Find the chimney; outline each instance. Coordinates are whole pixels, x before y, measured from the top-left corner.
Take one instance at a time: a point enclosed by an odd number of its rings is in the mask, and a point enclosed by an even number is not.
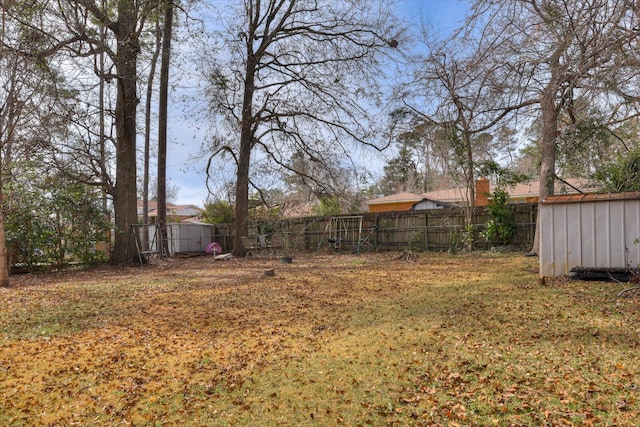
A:
[[[485,178],[481,178],[476,181],[476,190],[475,194],[476,200],[476,206],[487,206],[489,201],[488,197],[490,194],[490,183],[489,179]]]

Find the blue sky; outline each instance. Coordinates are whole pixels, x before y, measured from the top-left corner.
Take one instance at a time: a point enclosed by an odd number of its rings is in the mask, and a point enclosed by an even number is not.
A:
[[[444,33],[449,33],[461,23],[465,14],[469,7],[469,1],[465,0],[400,0],[398,3],[402,9],[403,15],[409,20],[416,25],[427,24]]]
[[[169,143],[167,156],[168,176],[170,183],[178,186],[178,193],[174,203],[181,204],[193,204],[203,207],[208,195],[205,182],[205,173],[206,161],[193,159],[194,154],[198,152],[202,143],[206,138],[205,126],[198,129],[177,117],[172,122],[168,131],[168,137]],[[446,36],[461,23],[469,6],[469,2],[464,0],[400,0],[397,2],[399,9],[399,15],[410,21],[417,31],[424,25]],[[380,160],[379,165],[385,164]]]

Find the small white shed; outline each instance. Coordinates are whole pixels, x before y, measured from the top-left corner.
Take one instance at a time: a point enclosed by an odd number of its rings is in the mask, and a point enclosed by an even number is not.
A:
[[[204,253],[207,247],[212,241],[212,237],[214,233],[214,228],[211,224],[191,223],[171,223],[167,225],[169,245],[169,252],[173,255],[183,253]]]
[[[600,269],[635,268],[640,266],[640,199],[640,192],[626,192],[622,193],[582,194],[550,196],[540,204],[540,252],[539,256],[541,276],[555,276],[570,275],[571,269],[576,267]]]
[[[204,253],[207,246],[211,243],[215,233],[215,228],[213,225],[200,223],[169,223],[167,226],[167,234],[169,254],[174,255],[182,253]],[[159,237],[159,229],[157,223],[144,226],[140,226],[138,230],[141,242],[144,238],[142,234],[145,226],[147,226],[150,250],[153,253],[157,253],[159,249],[158,241]]]

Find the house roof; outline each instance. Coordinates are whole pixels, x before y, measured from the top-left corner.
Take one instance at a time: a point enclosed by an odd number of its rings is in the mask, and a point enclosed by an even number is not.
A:
[[[426,198],[423,198],[419,201],[414,203],[411,208],[413,210],[420,209],[424,209],[428,206],[445,207],[451,207],[455,205],[453,203],[447,202],[434,200]]]
[[[423,193],[404,192],[370,200],[365,203],[370,205],[398,203],[407,202],[418,202],[426,199],[438,202],[459,203],[467,200],[466,187],[439,190]],[[532,181],[527,183],[521,183],[511,186],[504,187],[508,192],[511,199],[516,200],[539,197],[540,181]],[[592,190],[587,179],[566,179],[565,183],[558,180],[555,181],[555,194],[575,194],[580,192],[575,189],[576,188],[586,192]],[[492,192],[498,187],[495,185],[490,185],[490,191]]]
[[[438,199],[430,196],[426,197],[432,193],[421,193],[423,194],[408,192],[403,192],[396,194],[390,195],[375,199],[367,200],[369,201],[364,202],[369,205],[390,204],[397,203],[412,203],[414,206],[419,203],[427,201],[442,205],[447,205],[448,200]]]
[[[579,194],[579,191],[587,192],[592,190],[588,180],[584,179],[573,178],[564,180],[564,182],[555,179],[554,190],[556,194]],[[538,197],[540,189],[540,181],[532,181],[528,183],[520,183],[513,186],[505,187],[512,199],[532,197]],[[493,192],[497,186],[491,185],[491,191]]]
[[[466,200],[468,197],[466,194],[466,188],[455,188],[451,189],[436,190],[429,192],[423,194],[424,197],[431,200],[453,203],[451,202],[458,202]]]
[[[167,202],[166,205],[168,214],[173,216],[188,217],[192,217],[200,215],[203,211],[203,210],[197,206],[193,205],[177,205]],[[148,201],[148,215],[151,217],[157,217],[157,201]],[[139,217],[143,212],[143,202],[139,200],[137,202],[137,210]]]
[[[419,194],[410,192],[401,192],[403,193],[394,194],[374,199],[369,200],[365,203],[370,204],[382,204],[397,203],[414,202],[418,202],[422,201],[425,197],[423,194]]]

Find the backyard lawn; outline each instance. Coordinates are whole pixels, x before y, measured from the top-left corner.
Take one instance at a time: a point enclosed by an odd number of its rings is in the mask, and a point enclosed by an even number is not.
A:
[[[42,425],[209,425],[340,425],[511,426],[554,425],[635,426],[640,424],[640,294],[615,297],[625,284],[553,279],[538,283],[536,258],[487,252],[457,255],[435,253],[421,254],[415,263],[399,260],[396,253],[361,255],[322,255],[297,257],[291,265],[268,259],[219,261],[206,257],[157,261],[148,266],[119,269],[101,267],[84,271],[12,276],[12,288],[0,289],[0,426]]]

